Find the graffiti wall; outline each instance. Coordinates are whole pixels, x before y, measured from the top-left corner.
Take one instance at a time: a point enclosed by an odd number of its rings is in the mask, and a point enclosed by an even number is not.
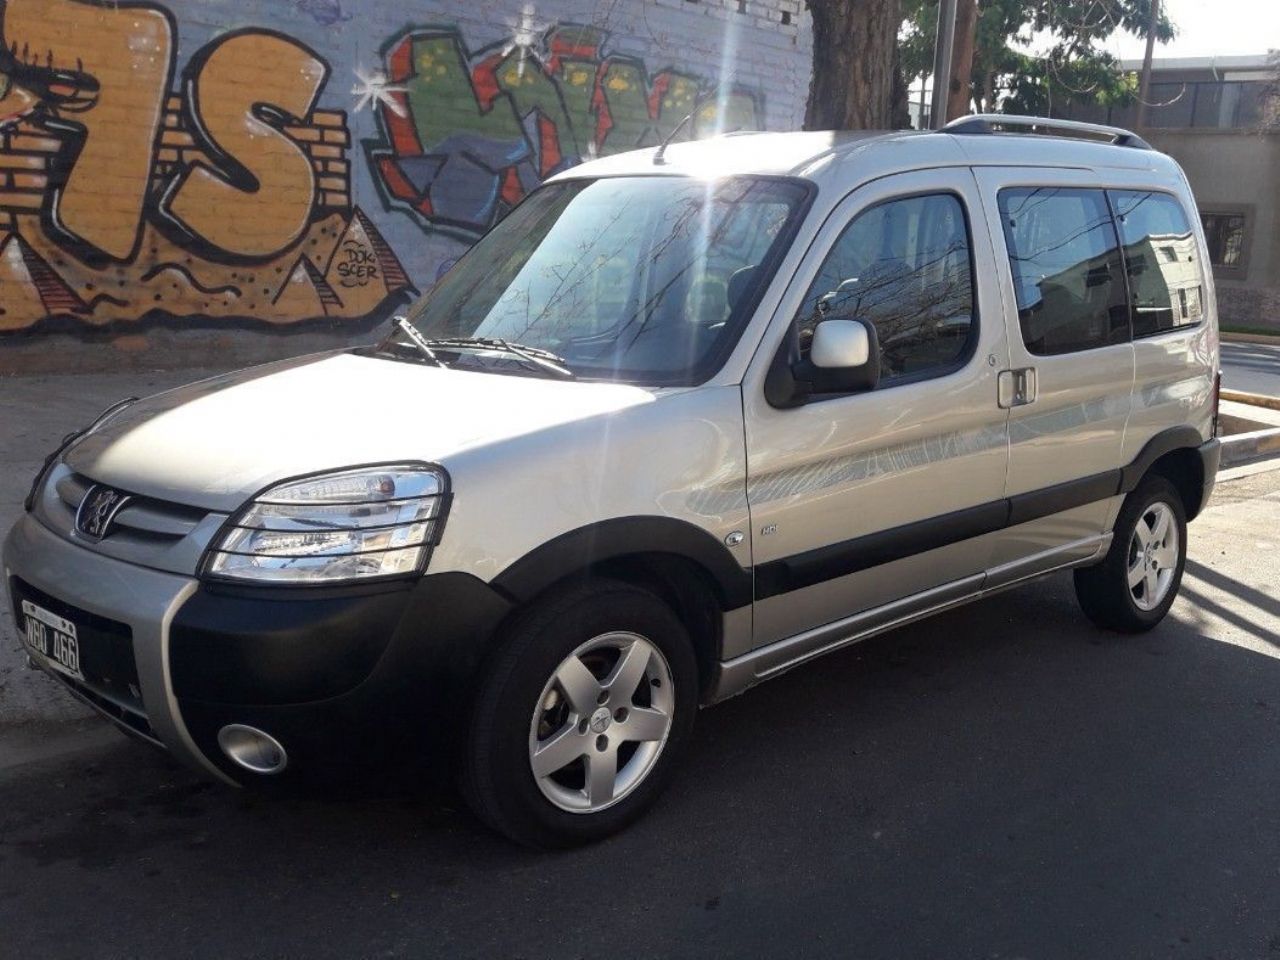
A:
[[[455,28],[425,28],[406,31],[385,49],[388,92],[378,106],[385,139],[369,144],[370,161],[387,203],[421,218],[424,224],[473,232],[484,231],[543,179],[586,159],[656,144],[674,133],[677,141],[720,131],[760,129],[762,120],[755,93],[733,84],[720,91],[699,77],[668,67],[650,75],[643,60],[625,55],[602,55],[608,34],[590,26],[566,25],[553,27],[534,47],[501,42],[472,54]]]
[[[344,112],[317,107],[331,70],[319,53],[284,34],[252,28],[230,31],[196,51],[178,74],[175,64],[180,26],[168,9],[154,4],[97,5],[71,0],[8,0],[4,10],[5,69],[4,128],[0,135],[0,229],[0,329],[26,329],[49,317],[99,325],[151,315],[249,318],[272,324],[319,317],[360,318],[413,286],[371,220],[352,202],[350,140]]]
[[[601,20],[596,5],[553,0],[546,3],[359,0],[0,0],[0,350],[48,336],[105,335],[152,329],[321,329],[364,331],[434,281],[440,271],[543,179],[585,159],[658,142],[694,112],[677,138],[799,122],[807,79],[807,49],[781,13],[798,9],[798,0],[710,0],[673,6],[665,0],[639,0]]]

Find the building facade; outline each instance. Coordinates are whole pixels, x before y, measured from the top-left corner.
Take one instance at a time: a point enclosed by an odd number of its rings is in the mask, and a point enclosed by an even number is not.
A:
[[[0,71],[0,373],[245,362],[367,339],[398,308],[426,289],[487,229],[542,180],[584,159],[656,143],[692,114],[677,139],[736,129],[791,129],[802,121],[812,56],[802,0],[175,0],[101,4],[90,0],[8,0],[0,9],[8,65]]]

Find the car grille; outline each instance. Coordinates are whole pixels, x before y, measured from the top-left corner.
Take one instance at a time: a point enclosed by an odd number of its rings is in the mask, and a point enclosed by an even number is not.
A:
[[[113,516],[105,536],[97,540],[82,535],[76,528],[77,512],[97,482],[59,463],[51,473],[48,485],[37,499],[36,515],[53,532],[86,548],[118,560],[168,572],[192,576],[196,572],[206,547],[227,518],[226,514],[160,499],[129,494],[128,500]]]
[[[155,543],[173,542],[190,535],[206,516],[206,511],[154,499],[133,497],[115,516],[112,527],[112,536],[130,537],[143,541]],[[67,473],[56,481],[55,487],[59,501],[66,507],[73,522],[80,505],[93,485],[92,481],[76,473]]]
[[[163,746],[152,729],[141,696],[133,647],[132,632],[128,625],[84,611],[48,595],[17,578],[13,578],[14,610],[20,615],[22,599],[26,599],[75,623],[81,652],[81,670],[85,680],[79,681],[52,670],[45,671],[80,700],[124,730],[157,746]]]

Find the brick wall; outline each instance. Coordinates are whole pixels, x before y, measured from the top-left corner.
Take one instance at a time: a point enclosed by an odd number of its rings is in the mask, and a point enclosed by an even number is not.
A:
[[[369,337],[393,310],[429,286],[477,237],[547,176],[587,158],[651,143],[671,132],[707,90],[719,87],[681,137],[737,128],[794,129],[801,123],[810,70],[809,26],[800,0],[437,0],[147,0],[123,8],[77,0],[6,0],[2,40],[17,62],[0,80],[0,373],[182,365],[207,361],[210,349],[228,361],[253,360]]]

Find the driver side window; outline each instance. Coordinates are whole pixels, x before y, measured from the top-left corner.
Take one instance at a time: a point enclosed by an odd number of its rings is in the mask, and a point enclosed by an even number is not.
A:
[[[861,212],[840,235],[806,295],[796,319],[802,356],[807,356],[815,325],[825,319],[864,319],[874,324],[880,343],[882,382],[923,379],[948,372],[964,359],[976,334],[969,232],[961,200],[953,194],[933,194],[887,201]]]

